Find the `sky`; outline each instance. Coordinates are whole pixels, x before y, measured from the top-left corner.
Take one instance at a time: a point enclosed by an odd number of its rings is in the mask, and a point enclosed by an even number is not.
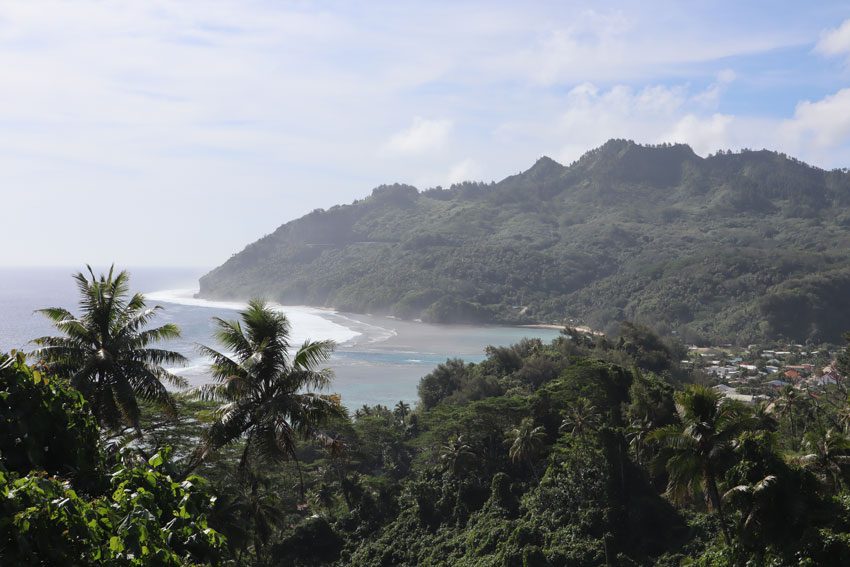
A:
[[[850,5],[846,2],[717,1],[559,2],[372,1],[368,2],[200,1],[0,0],[0,265],[25,265],[214,266],[280,225],[315,209],[353,202],[381,184],[399,182],[425,188],[468,180],[498,180],[527,169],[544,154],[566,165],[610,138],[628,138],[642,143],[685,142],[702,156],[720,149],[774,148],[824,168],[850,167]]]

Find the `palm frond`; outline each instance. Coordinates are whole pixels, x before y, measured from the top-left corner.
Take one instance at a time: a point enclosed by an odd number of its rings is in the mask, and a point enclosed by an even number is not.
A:
[[[201,401],[222,403],[227,401],[231,398],[228,397],[224,386],[220,384],[204,384],[188,392],[189,398],[197,399]]]
[[[292,367],[296,370],[312,370],[317,366],[326,363],[329,359],[335,347],[335,342],[330,340],[320,341],[308,341],[304,342],[295,355],[292,360]]]
[[[160,365],[165,364],[180,365],[184,365],[189,361],[186,357],[178,352],[164,349],[142,348],[130,350],[130,358],[152,364]]]
[[[34,312],[44,315],[53,322],[59,322],[70,319],[74,319],[74,316],[66,309],[59,307],[50,307],[48,308],[39,309]]]
[[[230,321],[215,317],[213,320],[217,327],[214,335],[218,343],[225,347],[225,349],[234,353],[241,359],[247,359],[253,354],[254,348],[245,335],[239,321]]]
[[[295,390],[308,389],[322,390],[328,387],[331,383],[334,377],[333,369],[326,368],[316,371],[293,371],[289,374],[288,379],[289,389],[295,391]]]
[[[131,337],[135,341],[141,340],[152,331],[139,332],[139,330],[145,327],[155,316],[162,308],[159,305],[152,308],[146,308],[142,307],[133,309],[128,308],[127,312],[123,314],[120,322],[120,326],[116,331],[116,336]],[[174,324],[170,324],[165,327],[172,327],[178,334],[171,337],[162,337],[167,339],[179,337],[179,330]],[[139,346],[144,346],[148,343],[143,343]]]

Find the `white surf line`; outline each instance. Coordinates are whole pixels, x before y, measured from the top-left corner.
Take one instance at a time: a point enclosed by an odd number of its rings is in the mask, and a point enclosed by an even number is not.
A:
[[[294,342],[300,343],[308,339],[315,339],[332,340],[339,344],[347,342],[363,334],[331,320],[325,315],[337,313],[330,311],[305,306],[287,306],[269,301],[270,306],[276,310],[285,314],[292,324]],[[147,300],[154,302],[169,303],[179,305],[239,311],[247,309],[247,302],[221,301],[208,300],[194,297],[198,289],[176,289],[155,291],[144,294]]]
[[[399,334],[396,330],[383,327],[365,322],[342,314],[334,311],[332,312],[334,317],[340,319],[351,322],[353,325],[368,329],[375,334],[369,334],[369,343],[373,343],[385,341]]]

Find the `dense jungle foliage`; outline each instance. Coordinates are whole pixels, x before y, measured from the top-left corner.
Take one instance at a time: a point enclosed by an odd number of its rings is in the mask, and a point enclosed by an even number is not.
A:
[[[645,146],[614,139],[566,168],[545,157],[527,171],[492,184],[470,183],[421,191],[406,185],[379,186],[366,200],[315,212],[287,224],[247,247],[201,280],[201,295],[214,298],[263,296],[283,303],[328,306],[355,312],[384,313],[436,322],[539,322],[583,324],[605,331],[622,319],[648,323],[662,333],[676,333],[686,341],[743,344],[782,337],[796,341],[839,342],[850,313],[850,259],[846,253],[850,240],[850,174],[843,171],[824,171],[771,151],[724,152],[702,159],[684,145]]]
[[[335,395],[316,392],[332,385],[330,372],[321,367],[333,345],[309,341],[296,350],[289,345],[290,325],[283,315],[254,300],[236,321],[214,320],[223,352],[203,346],[212,361],[210,386],[179,394],[159,391],[150,384],[151,375],[167,380],[156,361],[171,357],[152,343],[180,333],[174,326],[148,327],[157,312],[128,290],[126,273],[76,278],[82,296],[79,315],[57,308],[45,310],[62,336],[38,338],[30,366],[22,352],[0,358],[0,565],[364,565],[622,566],[643,565],[847,565],[850,561],[850,400],[843,380],[812,392],[788,388],[761,405],[743,405],[704,385],[705,377],[679,365],[685,348],[639,324],[623,323],[616,337],[593,336],[568,327],[550,344],[528,339],[510,347],[490,347],[481,364],[450,359],[420,380],[418,405],[364,406],[349,415]],[[850,370],[850,345],[836,356],[836,371],[846,376]]]

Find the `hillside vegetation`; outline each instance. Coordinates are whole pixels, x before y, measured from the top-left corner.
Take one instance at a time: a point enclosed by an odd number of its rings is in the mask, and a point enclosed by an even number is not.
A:
[[[120,451],[98,439],[93,405],[59,377],[42,375],[24,365],[22,356],[0,358],[0,423],[15,423],[13,433],[0,443],[0,563],[14,565],[231,565],[316,567],[321,566],[624,566],[847,565],[850,560],[850,444],[845,385],[829,386],[816,397],[781,397],[767,406],[748,407],[727,399],[711,388],[681,383],[691,378],[676,362],[678,353],[645,328],[629,326],[615,343],[570,331],[548,344],[529,339],[511,347],[490,348],[483,363],[445,362],[421,380],[419,405],[371,406],[315,424],[293,439],[291,458],[281,461],[261,457],[275,441],[249,432],[187,476],[187,461],[217,436],[216,404],[176,397],[177,420],[166,420],[154,405],[144,405],[143,437]],[[295,416],[286,417],[292,398],[275,405],[285,431]],[[838,356],[846,372],[850,347]],[[66,450],[68,442],[81,449],[79,455]],[[31,400],[20,412],[16,408],[22,399]]]
[[[309,340],[291,354],[291,324],[282,313],[255,299],[233,320],[213,319],[217,347],[199,347],[212,360],[208,384],[182,394],[163,388],[170,375],[158,363],[172,358],[160,342],[181,332],[172,325],[152,326],[157,310],[147,308],[143,295],[130,293],[126,271],[76,276],[81,298],[77,314],[61,307],[42,309],[59,334],[38,339],[36,352],[0,354],[0,445],[0,565],[137,566],[396,566],[557,567],[568,565],[625,567],[650,566],[712,567],[850,565],[850,410],[846,376],[850,375],[850,345],[822,355],[831,362],[832,381],[799,380],[748,405],[720,393],[709,376],[681,363],[685,347],[639,324],[623,323],[617,336],[602,337],[567,328],[550,343],[528,338],[510,347],[488,347],[481,363],[447,360],[419,381],[417,404],[365,405],[350,415],[332,389],[332,372],[326,367],[333,343]]]
[[[643,146],[625,140],[612,140],[567,167],[543,157],[530,170],[493,184],[469,183],[420,191],[408,185],[380,186],[360,202],[312,212],[252,244],[201,279],[201,296],[212,298],[244,298],[259,295],[285,303],[327,306],[354,312],[379,312],[436,322],[583,323],[602,330],[623,319],[650,323],[661,332],[675,332],[686,341],[748,342],[771,338],[839,342],[843,324],[850,316],[850,209],[850,174],[845,171],[825,171],[769,150],[722,153],[701,159],[686,145]]]

